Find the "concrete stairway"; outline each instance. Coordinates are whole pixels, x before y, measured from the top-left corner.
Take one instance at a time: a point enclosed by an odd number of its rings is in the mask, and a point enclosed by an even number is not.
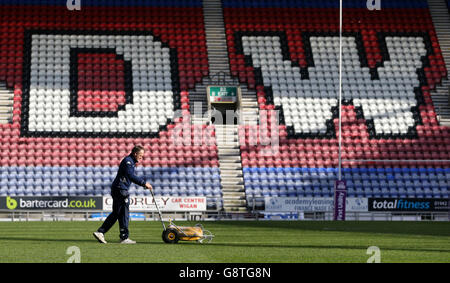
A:
[[[432,18],[443,56],[447,68],[447,72],[450,73],[450,16],[445,0],[428,0],[430,14]],[[450,100],[449,96],[450,80],[446,78],[442,80],[441,85],[436,85],[436,90],[431,93],[434,105],[437,113],[437,117],[441,124],[441,125],[450,126]]]
[[[242,94],[241,107],[241,119],[248,124],[253,125],[257,124],[258,116],[258,108],[256,92],[247,88],[247,85],[240,85],[238,79],[230,75],[230,69],[227,46],[224,20],[221,0],[203,0],[203,8],[205,29],[209,66],[209,77],[205,78],[201,84],[197,84],[194,90],[190,91],[191,112],[196,123],[201,123],[202,119],[200,119],[204,112],[208,111],[208,101],[206,95],[206,87],[209,85],[215,85],[219,84],[236,86],[240,86]],[[201,104],[202,114],[193,111],[200,108],[198,107],[194,108],[195,103]]]
[[[216,131],[216,137],[218,149],[218,155],[220,168],[222,192],[224,210],[227,212],[243,212],[247,211],[246,206],[246,201],[243,177],[240,152],[238,134],[238,125],[215,125]]]
[[[202,83],[195,86],[195,90],[190,91],[190,97],[191,107],[191,111],[197,119],[200,113],[194,113],[194,112],[192,107],[195,102],[202,103],[202,113],[208,110],[208,101],[206,95],[206,87],[211,84],[216,84],[219,82],[235,83],[233,79],[225,75],[229,73],[228,51],[227,50],[226,39],[221,2],[220,0],[203,0],[203,8],[205,29],[209,67],[209,77],[204,79]]]
[[[0,82],[0,124],[3,124],[12,123],[13,113],[13,106],[14,100],[13,102],[14,93],[6,88],[6,84],[4,82]]]
[[[240,86],[242,97],[240,101],[240,124],[253,125],[258,124],[258,108],[256,92],[247,88],[247,85],[240,85],[239,80],[230,75],[230,69],[222,5],[222,0],[203,0],[203,9],[207,48],[209,64],[209,77],[204,78],[202,83],[196,85],[194,90],[190,90],[191,115],[193,124],[205,124],[210,122],[208,116],[204,114],[208,109],[208,101],[206,91],[207,85],[217,85]],[[241,160],[241,156],[238,133],[238,125],[215,125],[217,143],[221,176],[221,183],[223,195],[224,211],[229,212],[244,212],[247,210]]]

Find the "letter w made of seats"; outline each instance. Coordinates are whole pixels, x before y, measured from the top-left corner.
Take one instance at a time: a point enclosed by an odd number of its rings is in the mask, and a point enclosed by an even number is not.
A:
[[[274,105],[282,108],[286,126],[293,128],[296,134],[317,135],[325,135],[329,130],[330,120],[337,118],[336,111],[338,105],[339,75],[339,36],[309,36],[302,47],[313,55],[306,69],[292,62],[287,54],[288,47],[283,43],[282,36],[274,35],[268,36],[245,34],[240,39],[243,54],[248,57],[264,85],[265,89],[270,89]],[[346,103],[353,104],[361,113],[376,135],[405,135],[414,131],[417,124],[417,118],[414,114],[419,104],[416,93],[420,90],[421,82],[419,75],[425,66],[423,58],[427,53],[425,38],[417,35],[401,36],[386,36],[380,40],[383,60],[374,70],[362,62],[364,46],[361,39],[356,36],[344,36],[342,40],[342,98]]]

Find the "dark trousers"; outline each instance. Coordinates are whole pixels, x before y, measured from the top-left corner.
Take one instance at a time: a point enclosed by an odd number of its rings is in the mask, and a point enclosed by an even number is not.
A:
[[[102,225],[98,230],[98,232],[104,233],[108,232],[118,219],[119,223],[120,232],[119,236],[121,240],[127,239],[129,236],[129,232],[128,228],[129,222],[129,197],[128,192],[124,191],[115,190],[113,189],[111,193],[113,200],[113,210],[111,214],[107,217]]]

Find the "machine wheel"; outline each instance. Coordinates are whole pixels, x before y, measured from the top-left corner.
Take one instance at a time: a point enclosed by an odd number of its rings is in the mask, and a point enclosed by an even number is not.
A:
[[[169,228],[162,232],[162,238],[165,243],[174,244],[178,242],[179,240],[179,236],[177,230]]]

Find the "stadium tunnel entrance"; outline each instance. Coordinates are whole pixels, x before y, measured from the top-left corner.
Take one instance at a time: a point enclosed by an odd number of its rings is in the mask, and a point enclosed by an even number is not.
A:
[[[221,105],[219,104],[215,104],[211,105],[212,111],[211,119],[211,123],[217,125],[237,125],[239,122],[239,117],[236,105],[231,103],[229,104]]]
[[[208,108],[211,112],[210,113],[210,123],[217,125],[238,125],[241,119],[240,114],[241,110],[240,103],[241,92],[240,87],[236,86],[207,86],[208,104],[209,102]]]

